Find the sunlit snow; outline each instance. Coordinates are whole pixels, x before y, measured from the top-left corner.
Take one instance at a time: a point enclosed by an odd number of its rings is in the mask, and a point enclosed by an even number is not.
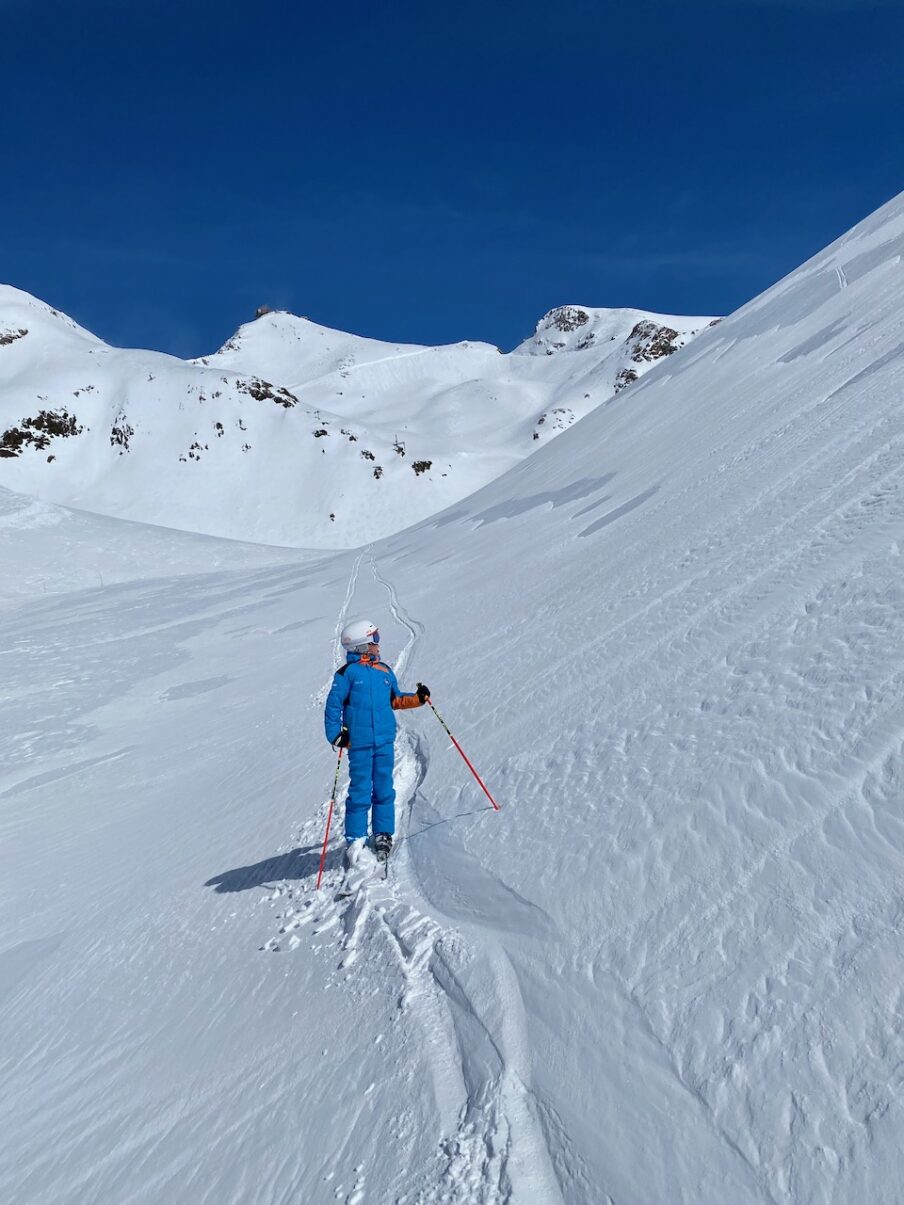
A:
[[[302,1202],[590,1203],[899,1202],[904,1178],[904,804],[904,474],[904,196],[488,485],[387,539],[335,554],[262,548],[64,510],[0,492],[0,744],[0,1060],[0,1199],[31,1205],[287,1205]],[[373,616],[404,689],[420,679],[503,807],[495,814],[428,708],[404,716],[397,745],[399,833],[388,876],[338,902],[340,840],[331,847],[323,892],[313,890],[334,765],[320,718],[345,618]],[[543,365],[556,357],[523,349],[511,357]]]

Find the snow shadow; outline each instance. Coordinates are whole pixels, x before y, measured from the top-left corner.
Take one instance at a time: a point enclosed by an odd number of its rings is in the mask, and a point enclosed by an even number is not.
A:
[[[47,957],[54,953],[64,939],[66,933],[58,933],[47,937],[25,941],[0,952],[0,999],[13,994],[24,981],[30,977]]]
[[[287,853],[275,856],[251,865],[231,869],[214,876],[206,882],[205,886],[214,888],[217,893],[232,893],[270,885],[282,880],[293,879],[302,879],[316,874],[319,864],[322,846],[297,848]],[[328,849],[324,870],[337,869],[341,865],[342,852],[339,848]]]
[[[280,634],[301,629],[321,620],[323,617],[318,616],[297,621],[283,626],[274,630],[273,635]]]
[[[608,526],[640,506],[654,496],[660,490],[660,484],[656,484],[603,516],[578,533],[580,537],[586,537]]]
[[[899,343],[897,346],[874,361],[827,395],[824,401],[828,401],[844,392],[856,383],[867,377],[879,372],[890,364],[896,363],[901,357],[904,347],[904,343]]]
[[[775,362],[787,365],[797,359],[819,351],[831,340],[838,335],[847,331],[850,322],[849,317],[845,315],[806,339],[787,352]]]
[[[160,698],[165,701],[171,701],[190,698],[218,689],[230,682],[232,678],[226,674],[211,678],[186,682],[169,688],[162,693]]]
[[[99,766],[116,761],[132,752],[135,746],[129,745],[105,755],[71,763],[65,768],[42,773],[23,780],[0,792],[0,801],[48,784],[69,778]]]
[[[898,236],[852,258],[844,266],[844,274],[849,285],[855,283],[876,269],[887,265],[891,266],[904,256],[904,236]]]
[[[400,845],[405,842],[410,842],[432,829],[444,825],[451,825],[456,820],[479,815],[492,810],[491,805],[457,813],[434,820],[428,823],[424,823],[418,828],[409,832],[404,836],[399,838],[396,844]]]
[[[755,301],[746,311],[743,322],[737,323],[737,336],[739,340],[750,340],[777,330],[785,330],[808,319],[838,294],[840,287],[838,278],[834,270],[825,266],[799,276],[783,288],[769,294],[758,305]]]
[[[560,489],[529,496],[509,499],[471,517],[481,527],[499,520],[513,518],[541,506],[551,505],[554,509],[571,502],[581,500],[602,489],[612,481],[615,474],[609,473],[597,478],[581,478]]]

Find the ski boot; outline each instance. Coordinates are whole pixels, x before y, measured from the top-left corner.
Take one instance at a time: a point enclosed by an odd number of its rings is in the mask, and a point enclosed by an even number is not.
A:
[[[393,838],[391,834],[385,833],[378,833],[374,835],[373,842],[375,855],[378,862],[385,863],[389,858],[393,845]]]
[[[343,862],[345,870],[351,870],[357,866],[360,860],[361,856],[366,844],[365,838],[358,838],[352,840],[347,843],[344,855]]]

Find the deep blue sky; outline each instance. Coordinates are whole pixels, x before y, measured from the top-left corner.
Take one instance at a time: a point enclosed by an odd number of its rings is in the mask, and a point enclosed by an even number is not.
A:
[[[215,349],[263,301],[324,323],[385,339],[425,342],[483,339],[508,348],[526,336],[544,310],[565,302],[691,313],[726,313],[774,281],[904,187],[904,0],[672,0],[668,3],[527,0],[523,3],[356,2],[157,0],[0,0],[0,279],[41,296],[111,342],[195,355]]]

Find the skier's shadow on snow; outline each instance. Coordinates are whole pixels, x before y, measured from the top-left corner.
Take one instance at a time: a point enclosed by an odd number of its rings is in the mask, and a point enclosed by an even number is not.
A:
[[[232,893],[269,885],[285,880],[300,880],[317,874],[322,847],[318,845],[304,848],[298,848],[251,865],[228,870],[212,877],[203,885],[214,888],[217,893]],[[451,824],[456,820],[492,810],[480,808],[441,818],[428,823],[398,839],[397,845],[413,840],[433,828]],[[324,866],[325,871],[342,868],[342,848],[335,847],[328,850]]]
[[[317,873],[321,854],[321,846],[313,846],[305,848],[299,848],[248,866],[231,869],[213,877],[206,882],[204,886],[213,887],[218,894],[242,891],[288,879],[302,879]],[[342,854],[340,848],[328,849],[324,870],[337,868],[341,865]]]

